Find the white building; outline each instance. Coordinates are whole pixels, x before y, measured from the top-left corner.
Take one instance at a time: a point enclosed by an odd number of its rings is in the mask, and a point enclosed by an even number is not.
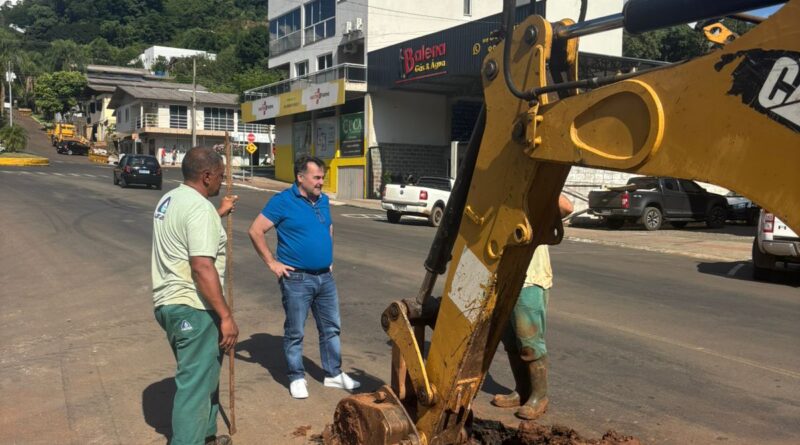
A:
[[[116,88],[110,100],[109,107],[113,108],[116,121],[116,134],[119,139],[119,152],[159,155],[162,148],[169,154],[174,148],[178,153],[179,161],[192,145],[192,84],[172,84],[169,88],[146,84],[142,85],[123,85]],[[246,124],[241,122],[237,95],[211,92],[198,85],[194,117],[197,145],[212,146],[224,144],[225,132],[229,133],[230,140],[239,150],[236,154],[243,157],[242,164],[260,163],[264,156],[269,156],[274,134],[270,126],[262,124]],[[263,155],[257,152],[251,156],[244,155],[243,148],[251,137]]]
[[[145,51],[136,58],[141,61],[144,69],[150,71],[153,65],[159,57],[164,57],[168,62],[175,59],[198,56],[214,60],[216,59],[216,54],[198,50],[197,50],[160,46],[153,46],[143,50]]]
[[[375,196],[384,177],[406,174],[450,174],[450,145],[468,140],[482,100],[479,65],[491,46],[486,42],[491,31],[498,29],[502,2],[465,0],[409,1],[365,0],[358,2],[335,0],[271,0],[268,5],[270,24],[270,68],[280,69],[288,76],[286,80],[245,92],[242,116],[248,122],[276,123],[276,178],[293,181],[292,163],[301,153],[313,153],[327,162],[326,191],[343,198]],[[517,19],[536,13],[554,21],[578,16],[580,0],[552,2],[531,4],[530,0],[518,0]],[[622,30],[614,30],[582,39],[581,49],[619,57],[622,49]],[[590,2],[586,19],[621,12],[623,0],[599,0]],[[425,56],[427,67],[404,73],[403,59],[410,53],[412,70],[414,54],[418,51]]]

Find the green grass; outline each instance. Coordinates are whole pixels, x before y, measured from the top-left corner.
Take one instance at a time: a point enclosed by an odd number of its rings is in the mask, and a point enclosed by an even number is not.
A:
[[[13,153],[2,152],[1,154],[0,152],[0,157],[5,158],[45,158],[41,156],[28,153],[21,152]]]

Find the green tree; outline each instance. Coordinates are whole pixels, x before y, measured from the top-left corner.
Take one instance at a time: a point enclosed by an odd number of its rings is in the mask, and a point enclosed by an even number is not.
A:
[[[685,24],[635,35],[625,32],[623,39],[623,55],[629,57],[674,62],[688,59],[705,54],[713,45],[705,39],[702,29],[693,29]],[[732,31],[740,35],[752,29],[753,25],[732,19],[726,19],[721,22]]]
[[[151,68],[152,71],[156,73],[166,73],[169,65],[169,61],[165,57],[160,55],[156,59]]]
[[[265,70],[261,68],[250,68],[245,71],[234,74],[233,79],[233,90],[239,93],[243,96],[243,92],[247,90],[277,82],[283,79],[282,72],[275,70]],[[239,101],[244,101],[242,96]]]
[[[60,71],[58,72],[45,74],[39,77],[34,89],[36,107],[48,118],[52,117],[55,113],[68,111],[77,104],[87,84],[87,79],[82,73],[73,71]]]
[[[99,37],[93,40],[88,46],[87,50],[91,63],[98,64],[109,64],[116,60],[121,50],[111,45],[105,38]]]
[[[250,67],[262,64],[268,58],[269,52],[269,32],[267,26],[257,26],[250,29],[241,39],[236,47],[236,55],[242,66]]]
[[[51,62],[53,71],[83,70],[88,63],[89,57],[86,53],[85,48],[71,40],[54,40],[46,54]]]
[[[28,138],[26,130],[22,127],[16,124],[11,126],[4,126],[0,131],[0,140],[2,140],[6,148],[6,151],[12,153],[24,151],[27,145],[27,140]]]

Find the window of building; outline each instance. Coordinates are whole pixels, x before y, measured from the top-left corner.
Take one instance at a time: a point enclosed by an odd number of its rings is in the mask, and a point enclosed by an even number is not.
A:
[[[329,68],[333,66],[333,60],[332,53],[327,54],[322,56],[319,56],[317,60],[317,70],[323,70]]]
[[[204,107],[204,130],[225,131],[234,131],[234,110],[221,108],[209,107]]]
[[[472,14],[472,0],[464,0],[464,8],[463,12],[465,16],[471,16]]]
[[[274,56],[301,47],[301,20],[300,9],[299,7],[287,13],[271,20],[269,24],[270,30],[270,55]]]
[[[299,62],[295,64],[296,77],[304,76],[304,75],[308,74],[308,62],[307,60],[305,61]]]
[[[129,108],[125,108],[125,114],[124,112],[125,118],[125,122],[129,122]]]
[[[326,38],[331,37],[335,34],[335,0],[315,0],[305,4],[305,40],[304,44],[307,45]]]
[[[185,129],[187,128],[188,118],[187,119],[188,113],[187,106],[170,105],[170,128]]]

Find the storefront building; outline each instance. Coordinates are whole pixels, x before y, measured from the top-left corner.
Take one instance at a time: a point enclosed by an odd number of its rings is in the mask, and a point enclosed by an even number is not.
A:
[[[293,181],[293,160],[303,153],[311,153],[323,158],[329,167],[325,185],[326,192],[342,198],[379,197],[382,184],[414,176],[453,176],[457,168],[455,160],[469,138],[483,100],[480,73],[482,60],[494,48],[488,37],[501,26],[500,3],[491,5],[460,1],[391,3],[367,1],[362,5],[316,0],[300,6],[295,1],[270,1],[272,67],[285,70],[290,79],[246,92],[242,110],[243,121],[276,124],[276,179]],[[650,66],[649,62],[622,58],[622,30],[613,30],[581,40],[581,77]],[[579,2],[573,5],[534,3],[519,1],[516,13],[518,23],[531,14],[540,14],[552,21],[578,16]],[[616,13],[622,10],[622,0],[591,1],[587,19]],[[574,184],[583,183],[588,186],[611,181],[611,172],[592,173],[593,179],[576,167]],[[420,10],[430,25],[426,32]]]

